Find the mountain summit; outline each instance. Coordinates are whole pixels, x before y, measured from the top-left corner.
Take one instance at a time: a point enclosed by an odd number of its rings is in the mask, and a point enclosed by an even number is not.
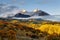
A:
[[[33,14],[34,12],[33,16],[42,16],[51,15],[41,10],[35,9],[34,11],[33,9]]]
[[[20,10],[20,12],[24,14],[24,13],[28,12],[24,9]]]
[[[36,16],[42,16],[51,15],[43,11],[36,9],[31,12],[25,11],[27,10],[22,10],[13,17],[25,17],[23,18],[27,17]]]

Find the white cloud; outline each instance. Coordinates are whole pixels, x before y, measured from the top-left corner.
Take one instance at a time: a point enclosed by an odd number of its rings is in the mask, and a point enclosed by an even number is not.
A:
[[[15,14],[20,10],[15,6],[14,6],[6,4],[0,4],[0,17],[4,17],[11,16],[14,14]]]

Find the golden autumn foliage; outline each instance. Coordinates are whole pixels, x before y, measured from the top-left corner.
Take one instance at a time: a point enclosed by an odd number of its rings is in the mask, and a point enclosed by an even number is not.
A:
[[[32,23],[32,22],[27,24],[27,23],[22,22],[21,24],[20,22],[19,24],[29,27],[36,29],[37,29],[43,32],[47,32],[48,34],[52,34],[56,33],[56,34],[60,35],[60,23],[58,22],[49,22],[43,21],[42,24],[36,24]],[[14,22],[18,22],[17,23],[20,21],[14,20],[10,22],[16,23]]]
[[[53,23],[49,22],[50,23],[46,22],[42,22],[42,24],[37,24],[29,23],[28,26],[29,27],[36,29],[37,29],[43,32],[47,32],[49,34],[56,34],[60,35],[60,23],[52,22]]]
[[[42,25],[39,27],[39,31],[40,30],[44,32],[48,32],[46,33],[52,34],[56,33],[56,34],[60,35],[60,26],[59,25],[55,25],[47,24],[46,25]]]
[[[28,35],[28,36],[32,37],[32,34],[33,36],[37,36],[39,38],[39,34],[40,36],[44,36],[44,34],[46,34],[46,33],[48,34],[51,35],[51,36],[55,34],[57,35],[60,35],[60,23],[59,22],[46,22],[46,21],[44,21],[40,23],[37,23],[37,24],[33,23],[33,21],[30,22],[22,22],[17,20],[11,20],[11,21],[3,21],[3,20],[0,20],[0,34],[2,38],[2,36],[6,36],[9,37],[10,40],[16,40],[17,31],[20,33],[20,29],[21,31],[27,31],[27,32],[31,32],[25,35]],[[47,36],[50,37],[50,36]],[[13,39],[12,39],[13,36]],[[42,31],[40,32],[40,31]],[[42,32],[42,33],[41,32]],[[31,34],[30,33],[31,33]]]

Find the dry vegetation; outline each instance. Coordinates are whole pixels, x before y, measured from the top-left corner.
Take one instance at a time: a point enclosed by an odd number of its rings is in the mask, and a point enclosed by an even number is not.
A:
[[[33,21],[26,21],[28,22],[23,21],[25,22],[17,20],[12,20],[8,21],[0,20],[0,40],[60,40],[60,23],[58,22],[53,22],[41,21],[43,22],[37,21],[39,22],[41,23],[37,23]]]

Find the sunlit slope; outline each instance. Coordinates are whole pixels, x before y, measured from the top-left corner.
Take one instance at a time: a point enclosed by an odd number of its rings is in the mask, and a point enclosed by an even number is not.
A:
[[[45,25],[41,25],[41,27],[37,28],[40,30],[44,32],[46,32],[50,34],[60,34],[60,25],[56,25],[46,24]]]
[[[15,24],[19,25],[19,27],[23,27],[23,26],[35,29],[35,30],[39,30],[43,32],[45,32],[49,34],[56,34],[60,35],[60,23],[58,22],[54,22],[42,21],[43,22],[38,21],[41,23],[35,23],[32,21],[22,22],[17,20],[13,20],[8,23],[12,23],[12,25]],[[1,22],[0,25],[2,24],[3,25]],[[3,23],[4,23],[4,22],[3,21]],[[17,25],[17,27],[18,27],[18,26]]]
[[[38,24],[36,24],[32,22],[24,22],[26,23],[22,22],[19,24],[24,25],[27,27],[30,27],[36,29],[37,31],[37,29],[43,32],[47,32],[48,34],[52,34],[57,33],[55,34],[60,34],[60,23],[58,22],[52,22],[48,23],[50,22],[43,22],[45,21],[42,22]]]
[[[39,30],[43,32],[48,32],[46,33],[52,34],[57,33],[55,34],[60,34],[60,25],[56,24],[58,25],[48,24],[39,24],[41,25],[37,24],[30,24],[31,27]]]

